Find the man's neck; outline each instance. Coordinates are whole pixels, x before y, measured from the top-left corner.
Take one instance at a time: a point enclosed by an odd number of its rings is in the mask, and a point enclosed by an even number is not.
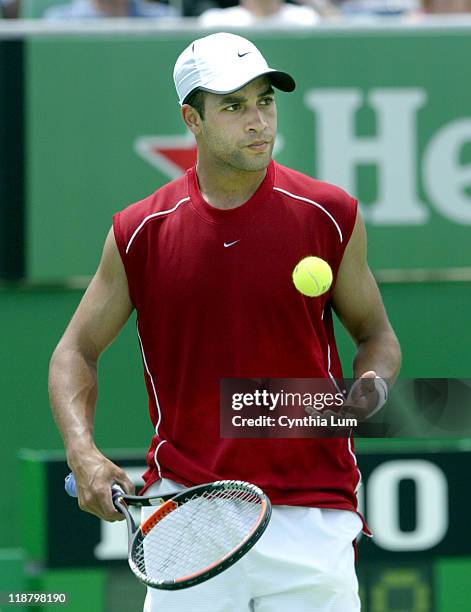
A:
[[[265,178],[267,170],[265,169],[255,172],[240,171],[229,168],[222,170],[213,166],[209,167],[198,159],[196,169],[198,181],[201,193],[204,199],[213,207],[223,209],[230,209],[238,207],[250,199],[257,190]]]

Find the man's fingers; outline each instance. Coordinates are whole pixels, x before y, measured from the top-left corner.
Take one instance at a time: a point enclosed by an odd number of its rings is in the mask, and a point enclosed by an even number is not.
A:
[[[356,418],[361,421],[367,419],[381,407],[379,403],[380,397],[376,383],[378,378],[375,371],[367,371],[359,378],[353,384],[348,395],[340,409],[334,411],[328,410],[322,410],[321,413],[323,417],[337,416]],[[312,406],[305,407],[305,412],[310,415],[318,414],[320,412],[315,410]]]
[[[351,388],[349,393],[342,408],[343,412],[356,418],[363,420],[369,417],[371,413],[377,405],[378,399],[378,393],[375,380],[377,375],[375,371],[367,371],[359,378],[355,382]]]
[[[111,487],[107,490],[101,489],[98,491],[89,490],[79,495],[78,503],[80,508],[85,511],[91,513],[104,520],[111,521],[119,521],[124,519],[124,517],[114,506],[112,500]]]
[[[124,476],[116,479],[116,483],[121,487],[126,494],[130,495],[134,495],[135,493],[135,486],[129,478],[128,478],[125,473]]]
[[[375,391],[376,387],[375,382],[376,372],[372,371],[367,371],[359,378],[355,381],[351,388],[347,398],[346,397],[345,404],[346,406],[353,405],[353,406],[364,397]]]
[[[365,373],[360,377],[360,381],[361,387],[363,393],[373,393],[376,389],[375,379],[376,377],[376,372],[370,371]]]
[[[120,469],[113,476],[107,495],[100,495],[100,501],[106,503],[102,503],[100,509],[102,511],[101,518],[111,521],[115,521],[124,520],[124,515],[115,509],[112,499],[112,493],[111,488],[113,484],[117,484],[126,494],[135,495],[135,486],[124,471]]]
[[[83,510],[91,513],[104,520],[111,521],[120,521],[125,518],[114,506],[112,498],[112,486],[115,484],[119,485],[126,494],[135,494],[135,489],[134,485],[123,470],[110,462],[106,462],[90,477],[89,473],[82,476],[80,480],[76,477],[79,507]]]

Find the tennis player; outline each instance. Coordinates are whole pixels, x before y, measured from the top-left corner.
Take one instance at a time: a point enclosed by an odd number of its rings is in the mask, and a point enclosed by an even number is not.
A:
[[[151,419],[155,432],[148,452],[145,491],[153,493],[220,479],[240,479],[256,483],[269,495],[274,506],[272,521],[263,537],[246,557],[214,579],[184,591],[166,592],[149,589],[144,610],[220,612],[251,610],[270,612],[285,610],[352,612],[360,609],[352,543],[366,526],[358,514],[356,494],[361,481],[351,439],[222,439],[219,430],[219,386],[221,378],[342,378],[342,371],[334,336],[332,315],[334,310],[358,346],[352,369],[357,380],[349,402],[367,416],[385,401],[387,388],[395,381],[400,365],[400,350],[366,259],[366,230],[355,199],[341,189],[286,168],[271,159],[277,128],[275,89],[290,93],[296,86],[290,74],[270,68],[258,49],[247,39],[222,32],[194,41],[176,60],[174,78],[183,121],[196,138],[199,160],[186,174],[115,215],[97,271],[51,360],[50,393],[54,416],[64,438],[68,462],[76,477],[81,508],[109,521],[121,519],[111,503],[110,485],[117,482],[129,493],[134,487],[123,471],[99,452],[92,435],[97,391],[97,360],[135,310]],[[308,254],[329,261],[335,279],[330,290],[319,298],[307,298],[296,290],[290,277],[296,264]]]

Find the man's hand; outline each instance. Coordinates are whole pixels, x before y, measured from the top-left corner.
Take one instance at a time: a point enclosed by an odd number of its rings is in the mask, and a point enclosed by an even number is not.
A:
[[[112,501],[111,488],[113,484],[118,484],[127,494],[134,494],[135,488],[123,470],[109,460],[97,450],[93,453],[82,454],[80,459],[68,459],[69,465],[74,474],[76,482],[79,507],[83,510],[91,513],[102,519],[109,521],[116,521],[123,520],[124,516],[115,509]]]
[[[375,371],[367,371],[358,379],[354,383],[345,402],[340,411],[343,416],[355,418],[359,421],[366,420],[376,412],[381,406],[379,401],[386,397],[387,390],[386,383],[378,377]],[[384,396],[378,391],[378,384],[384,385]]]
[[[338,410],[324,409],[320,411],[321,415],[328,418],[333,417],[336,419],[340,417],[355,418],[359,422],[367,419],[381,408],[387,395],[387,387],[385,381],[377,376],[376,371],[367,371],[352,385],[349,394],[344,403]],[[307,414],[312,415],[319,414],[319,410],[311,406],[307,406],[305,410]],[[382,388],[382,391],[377,390]]]

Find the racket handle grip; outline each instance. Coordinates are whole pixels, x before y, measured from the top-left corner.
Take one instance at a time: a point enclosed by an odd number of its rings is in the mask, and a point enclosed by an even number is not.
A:
[[[64,485],[65,489],[69,496],[77,498],[78,496],[74,474],[71,472],[66,476]],[[114,484],[112,487],[112,494],[113,500],[125,494],[124,490],[118,485]]]
[[[69,496],[74,497],[78,497],[75,478],[72,472],[70,472],[66,477],[64,487]]]

